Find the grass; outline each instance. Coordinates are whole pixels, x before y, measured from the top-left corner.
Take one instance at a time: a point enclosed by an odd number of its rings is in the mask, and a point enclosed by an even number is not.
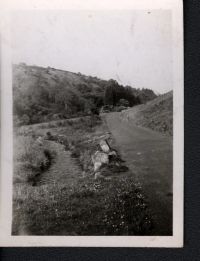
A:
[[[134,121],[137,125],[152,129],[152,130],[171,136],[173,136],[173,95],[172,91],[153,99],[155,100],[153,100],[148,102],[148,103],[135,107],[128,112],[129,115]]]
[[[134,183],[133,179],[127,178],[116,179],[111,182],[102,180],[96,181],[87,178],[79,180],[75,187],[69,188],[63,184],[37,187],[31,187],[29,192],[25,186],[21,188],[21,193],[15,195],[14,203],[16,208],[15,217],[13,225],[14,229],[13,234],[23,233],[22,229],[26,227],[26,233],[37,235],[126,235],[148,235],[153,227],[151,217],[141,191],[137,184]],[[23,216],[23,222],[18,227],[15,221],[21,218],[21,208],[24,207]]]
[[[93,117],[86,117],[63,121],[62,124],[58,121],[50,124],[42,125],[35,125],[25,128],[25,133],[29,134],[22,137],[22,140],[28,140],[29,145],[25,146],[20,143],[21,150],[19,150],[18,161],[26,162],[27,157],[33,165],[35,154],[38,158],[38,162],[48,156],[48,152],[45,157],[44,147],[38,146],[35,147],[29,144],[34,144],[33,140],[29,139],[31,134],[45,136],[47,132],[51,132],[52,138],[49,142],[53,145],[49,148],[50,152],[54,143],[60,143],[65,146],[65,150],[71,150],[72,159],[80,166],[80,175],[72,175],[71,180],[65,183],[61,182],[50,183],[40,186],[32,186],[27,182],[14,182],[13,207],[13,217],[12,234],[17,235],[148,235],[152,233],[153,225],[152,218],[141,189],[135,182],[133,175],[129,172],[125,173],[120,173],[110,167],[110,171],[105,168],[105,174],[109,179],[94,180],[93,169],[91,159],[91,155],[97,150],[99,138],[103,136],[107,132],[107,128],[98,116]],[[27,169],[23,169],[21,176],[27,176]],[[31,172],[36,174],[35,170]],[[86,175],[82,175],[83,171]],[[24,152],[26,146],[26,153]]]
[[[14,183],[25,182],[32,182],[35,178],[38,175],[42,172],[49,168],[52,163],[53,158],[55,157],[55,153],[54,151],[49,149],[48,146],[40,146],[35,139],[30,136],[19,136],[14,139],[15,144],[14,145],[14,156],[15,154],[14,161]]]

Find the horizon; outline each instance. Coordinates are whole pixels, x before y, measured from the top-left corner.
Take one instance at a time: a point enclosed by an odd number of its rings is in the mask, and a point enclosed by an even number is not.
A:
[[[140,89],[151,89],[157,94],[163,94],[172,90],[172,54],[171,15],[170,11],[156,10],[135,10],[129,11],[124,11],[25,11],[18,11],[13,13],[12,33],[13,45],[13,63],[17,64],[24,63],[30,66],[49,67],[57,69],[90,76],[105,80],[113,79],[123,86],[129,86]]]

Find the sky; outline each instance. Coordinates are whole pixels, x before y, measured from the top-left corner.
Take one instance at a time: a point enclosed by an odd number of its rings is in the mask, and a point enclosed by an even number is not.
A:
[[[149,88],[153,90],[157,93],[164,93],[172,89],[172,40],[171,13],[167,10],[109,10],[105,11],[75,10],[45,10],[41,11],[15,11],[12,16],[12,60],[15,64],[23,62],[29,65],[35,65],[47,67],[51,67],[98,77],[106,80],[111,79],[117,80],[120,84],[127,85],[137,88]]]

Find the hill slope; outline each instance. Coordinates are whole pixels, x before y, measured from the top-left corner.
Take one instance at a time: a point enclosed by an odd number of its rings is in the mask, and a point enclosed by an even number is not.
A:
[[[49,67],[45,68],[36,66],[28,66],[24,63],[17,65],[13,65],[13,86],[14,108],[14,115],[15,122],[22,124],[29,124],[53,120],[80,116],[90,114],[91,110],[97,109],[104,105],[104,95],[106,87],[111,81],[107,81],[94,77],[82,75],[81,73],[74,73],[67,71],[59,70]],[[146,89],[136,89],[120,86],[117,82],[117,86],[125,90],[129,90],[129,94],[133,97],[139,97],[141,104],[156,97],[153,91]]]
[[[126,112],[128,117],[133,120],[134,120],[137,125],[149,128],[153,130],[171,135],[173,135],[173,92],[171,91],[163,95],[161,95],[153,100],[146,103],[147,104],[140,105],[131,109]]]

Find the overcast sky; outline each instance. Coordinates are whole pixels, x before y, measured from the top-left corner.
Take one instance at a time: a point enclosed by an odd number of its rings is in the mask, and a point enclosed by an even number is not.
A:
[[[172,54],[171,15],[170,11],[153,10],[135,11],[77,11],[20,11],[13,13],[12,33],[13,53],[13,63],[24,62],[29,65],[48,66],[74,72],[80,72],[87,75],[96,76],[103,79],[115,79],[121,84],[139,88],[150,88],[157,92],[162,93],[172,90]]]

